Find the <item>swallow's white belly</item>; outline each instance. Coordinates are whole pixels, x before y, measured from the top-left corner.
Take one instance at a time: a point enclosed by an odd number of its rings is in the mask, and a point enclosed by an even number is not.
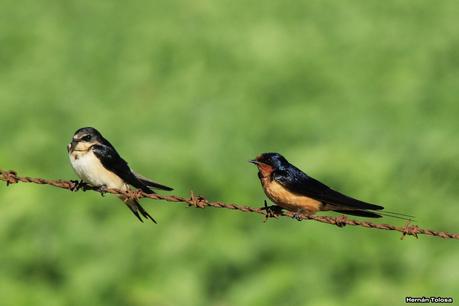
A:
[[[70,161],[73,168],[75,172],[80,178],[82,180],[96,187],[104,185],[108,188],[126,189],[127,187],[122,180],[122,179],[112,172],[106,169],[92,151],[90,150],[86,152],[81,152],[75,151],[69,154]]]

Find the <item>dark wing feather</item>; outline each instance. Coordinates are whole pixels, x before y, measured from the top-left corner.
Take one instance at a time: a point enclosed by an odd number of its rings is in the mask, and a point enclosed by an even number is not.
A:
[[[135,187],[140,189],[146,193],[154,193],[148,186],[143,183],[133,174],[126,161],[122,159],[115,149],[111,146],[103,144],[97,144],[92,147],[94,153],[100,160],[104,167],[117,175],[127,183]]]
[[[384,207],[377,205],[368,203],[349,197],[330,188],[324,184],[310,177],[296,167],[290,165],[290,167],[283,170],[277,170],[273,172],[273,178],[290,191],[297,194],[306,196],[320,201],[326,203],[344,206],[349,208],[379,210],[382,210]]]
[[[336,212],[351,215],[364,217],[375,218],[381,218],[382,216],[378,213],[366,210],[333,210]]]
[[[150,187],[168,191],[172,191],[174,189],[151,180],[131,170],[131,171],[137,178],[139,180],[144,184]]]

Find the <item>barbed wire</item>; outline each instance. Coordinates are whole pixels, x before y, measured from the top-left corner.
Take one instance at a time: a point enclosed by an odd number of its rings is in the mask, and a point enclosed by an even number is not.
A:
[[[416,225],[411,225],[409,222],[403,226],[397,226],[389,224],[374,223],[370,222],[350,219],[343,215],[336,217],[312,215],[299,215],[286,210],[275,209],[272,206],[268,207],[265,200],[265,207],[257,208],[236,204],[217,201],[210,201],[203,197],[197,196],[192,192],[190,198],[186,198],[174,195],[148,194],[140,190],[132,190],[125,191],[117,189],[107,189],[102,190],[102,194],[106,193],[119,194],[123,195],[129,198],[136,199],[146,198],[170,202],[183,203],[193,207],[200,208],[210,207],[237,210],[243,212],[261,214],[265,216],[265,222],[270,218],[287,217],[294,218],[300,221],[307,220],[312,220],[342,227],[346,225],[359,226],[366,228],[384,230],[397,231],[402,233],[401,240],[406,236],[413,236],[418,238],[418,235],[425,235],[447,239],[459,239],[459,233],[452,233],[421,228]],[[5,181],[7,186],[20,182],[54,186],[55,187],[75,191],[82,189],[85,191],[90,190],[101,192],[100,188],[94,187],[86,184],[82,186],[78,181],[56,180],[40,178],[24,177],[18,176],[16,171],[12,170],[6,171],[0,169],[0,180]]]

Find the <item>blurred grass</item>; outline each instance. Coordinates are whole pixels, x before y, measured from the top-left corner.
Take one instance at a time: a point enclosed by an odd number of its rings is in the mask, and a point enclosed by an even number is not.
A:
[[[246,162],[260,152],[277,151],[311,175],[344,192],[386,206],[388,210],[414,214],[421,226],[457,232],[459,165],[458,117],[459,111],[459,31],[457,24],[459,5],[456,1],[205,1],[67,1],[22,1],[0,0],[0,168],[17,169],[20,174],[56,178],[75,178],[64,148],[77,128],[88,125],[96,127],[114,144],[135,170],[176,188],[177,194],[186,195],[192,190],[211,199],[261,206],[264,198],[254,168]],[[195,210],[158,202],[143,202],[160,224],[140,224],[118,200],[89,193],[73,194],[51,188],[25,185],[0,188],[0,299],[3,305],[357,305],[404,304],[404,296],[458,296],[459,270],[455,268],[459,251],[457,242],[430,238],[399,240],[398,234],[354,228],[337,229],[326,225],[279,220],[263,224],[260,217],[219,210]]]

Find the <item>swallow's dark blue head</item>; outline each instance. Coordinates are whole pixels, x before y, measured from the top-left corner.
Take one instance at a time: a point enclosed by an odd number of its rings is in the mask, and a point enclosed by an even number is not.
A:
[[[262,153],[261,155],[257,156],[255,160],[251,160],[250,162],[256,164],[257,166],[264,165],[262,164],[267,165],[271,167],[275,170],[276,169],[283,169],[289,165],[288,161],[280,154],[278,153]]]

